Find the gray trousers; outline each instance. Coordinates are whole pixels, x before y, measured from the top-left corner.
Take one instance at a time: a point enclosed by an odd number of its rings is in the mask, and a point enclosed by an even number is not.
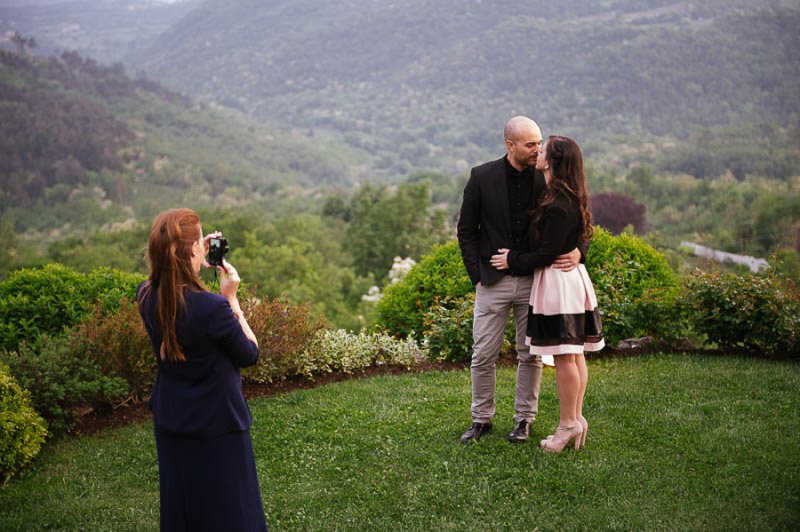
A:
[[[477,287],[474,309],[473,338],[473,353],[471,363],[472,400],[471,409],[473,422],[490,423],[495,413],[496,363],[500,352],[509,311],[513,309],[516,326],[516,342],[518,366],[515,399],[515,422],[525,421],[533,422],[538,412],[538,401],[542,370],[541,357],[531,354],[526,342],[526,326],[533,276],[515,277],[508,275],[494,285]]]

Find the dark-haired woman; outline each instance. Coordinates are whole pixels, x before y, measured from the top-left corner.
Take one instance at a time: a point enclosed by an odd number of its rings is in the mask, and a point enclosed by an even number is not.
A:
[[[546,452],[561,452],[571,441],[578,450],[585,445],[588,424],[582,413],[583,401],[588,381],[588,372],[583,351],[598,351],[604,347],[600,319],[595,292],[584,264],[567,272],[550,267],[557,256],[589,241],[592,235],[591,214],[580,148],[571,138],[560,136],[551,136],[540,150],[535,168],[543,172],[547,187],[547,191],[537,207],[533,217],[533,251],[525,253],[503,250],[492,257],[492,264],[499,269],[535,269],[527,325],[528,341],[533,355],[554,355],[560,410],[560,422],[555,434],[539,442]]]
[[[204,238],[199,216],[191,209],[173,209],[161,213],[154,220],[148,242],[149,278],[136,289],[140,312],[157,360],[157,372],[149,405],[153,415],[160,481],[160,526],[163,531],[196,530],[267,530],[249,430],[253,418],[243,396],[240,368],[256,364],[259,354],[256,338],[242,312],[236,294],[240,280],[235,269],[225,260],[220,267],[220,294],[211,293],[204,288],[198,274],[205,261],[210,235]]]

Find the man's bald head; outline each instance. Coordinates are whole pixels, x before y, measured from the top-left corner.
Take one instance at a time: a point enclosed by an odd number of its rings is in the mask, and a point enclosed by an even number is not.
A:
[[[507,121],[504,132],[505,142],[508,153],[508,160],[511,165],[519,171],[521,171],[528,167],[535,166],[537,155],[542,142],[542,134],[538,125],[530,118],[523,116],[516,116]]]
[[[538,134],[539,138],[541,138],[541,131],[537,123],[528,117],[522,116],[515,116],[507,121],[504,131],[504,139],[514,142],[518,140],[522,135],[531,134]]]

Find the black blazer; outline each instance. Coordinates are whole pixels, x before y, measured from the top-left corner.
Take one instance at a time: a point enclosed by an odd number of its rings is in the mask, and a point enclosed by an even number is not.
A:
[[[473,283],[488,286],[498,282],[506,273],[491,266],[490,259],[501,248],[512,248],[512,239],[505,157],[473,168],[464,190],[463,199],[457,229],[457,234],[464,264]],[[546,186],[543,174],[534,170],[534,184],[529,202],[532,211]],[[509,272],[513,275],[528,275],[532,273],[532,269],[517,270],[512,268]],[[523,248],[516,251],[530,251],[530,239],[525,236]]]
[[[176,326],[177,338],[187,360],[179,363],[162,360],[159,355],[162,338],[155,325],[157,321],[156,307],[157,290],[152,290],[145,301],[141,302],[141,291],[147,280],[136,289],[140,312],[157,360],[157,372],[149,404],[156,426],[163,430],[182,435],[207,438],[248,429],[253,421],[243,394],[240,368],[254,365],[260,356],[257,346],[246,337],[227,300],[219,294],[188,290],[184,291],[187,313],[178,319]]]

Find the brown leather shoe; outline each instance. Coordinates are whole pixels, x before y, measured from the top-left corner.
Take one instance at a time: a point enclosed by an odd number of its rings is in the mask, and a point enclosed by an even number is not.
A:
[[[471,427],[462,435],[460,439],[461,443],[468,443],[472,441],[476,441],[480,439],[483,435],[492,431],[493,427],[491,423],[481,424],[483,423],[474,422]]]

